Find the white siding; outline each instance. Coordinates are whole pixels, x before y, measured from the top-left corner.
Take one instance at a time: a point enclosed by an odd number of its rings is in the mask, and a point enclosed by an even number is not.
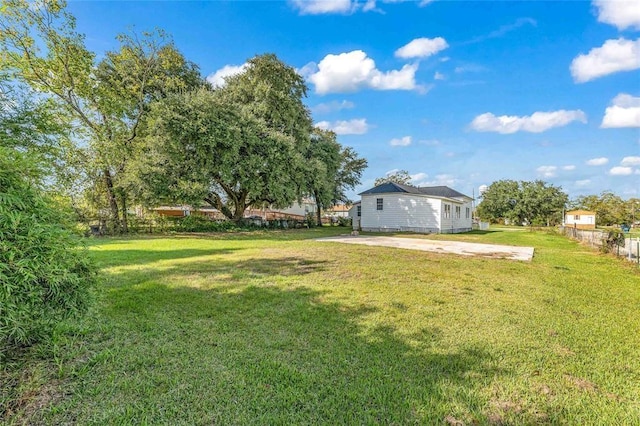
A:
[[[301,204],[295,203],[291,206],[287,208],[283,209],[272,209],[275,211],[288,214],[304,216],[310,213],[315,213],[316,209],[315,203],[302,201],[304,202]]]
[[[357,214],[357,211],[360,206],[360,204],[358,204],[351,207],[348,212],[348,217],[351,218],[352,222],[352,226],[354,230],[359,230],[360,228],[360,218]]]
[[[583,214],[567,214],[566,217],[566,222],[565,220],[566,225],[595,225],[595,215]],[[575,216],[579,216],[579,218],[575,220]]]
[[[440,226],[440,200],[406,194],[373,194],[363,196],[361,202],[362,209],[361,226],[362,230],[379,231],[403,231],[426,232],[439,232]],[[383,198],[383,210],[377,210],[377,198]]]
[[[470,231],[472,228],[472,207],[471,202],[461,203],[463,202],[456,202],[448,200],[442,200],[441,221],[442,227],[440,231],[442,233],[456,233]],[[448,218],[446,217],[446,210],[445,205],[450,205],[450,213]],[[469,217],[466,216],[467,208],[469,209]]]
[[[472,230],[471,201],[465,203],[456,201],[429,197],[411,194],[394,194],[373,194],[363,196],[361,201],[362,211],[360,226],[365,231],[409,231],[423,233],[455,233],[468,231]],[[451,212],[449,217],[445,217],[444,205],[451,205]],[[383,198],[383,210],[377,210],[377,202],[379,198]],[[460,207],[460,218],[457,217],[456,207]],[[466,208],[469,208],[469,217],[466,216]]]

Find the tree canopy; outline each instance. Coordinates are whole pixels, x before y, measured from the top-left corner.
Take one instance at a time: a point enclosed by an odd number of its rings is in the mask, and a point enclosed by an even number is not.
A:
[[[48,100],[50,108],[65,121],[73,135],[70,140],[78,141],[84,152],[84,172],[90,181],[88,186],[94,194],[103,194],[99,207],[108,207],[111,213],[111,224],[116,232],[126,231],[126,204],[129,200],[125,179],[134,142],[138,137],[151,103],[173,92],[190,89],[202,84],[197,67],[183,57],[161,31],[136,35],[122,35],[118,37],[120,49],[106,54],[102,60],[96,61],[96,55],[85,47],[84,37],[75,31],[75,19],[65,10],[66,2],[54,0],[39,3],[37,8],[23,0],[5,0],[0,14],[0,69],[4,75],[19,83],[24,84]]]
[[[39,113],[39,119],[21,114],[22,122],[8,120],[4,131],[15,135],[10,141],[51,160],[47,172],[50,181],[63,182],[57,189],[67,194],[76,207],[90,205],[96,218],[106,219],[111,232],[127,232],[127,213],[131,204],[157,205],[162,202],[207,203],[217,208],[230,219],[240,220],[248,206],[270,205],[283,208],[306,196],[313,196],[323,208],[346,198],[345,192],[356,185],[366,164],[352,149],[340,147],[332,134],[314,130],[310,113],[303,101],[307,91],[304,79],[292,68],[270,53],[254,57],[243,72],[227,78],[223,87],[214,88],[202,79],[197,66],[185,58],[163,31],[118,35],[118,49],[97,55],[86,48],[83,35],[76,31],[75,20],[67,11],[64,0],[40,1],[36,7],[24,0],[5,0],[0,11],[0,80],[22,93],[26,104],[31,101],[42,109],[29,108],[30,114]],[[48,132],[37,138],[18,138],[21,127],[42,123],[47,119]],[[3,88],[0,97],[10,93]]]
[[[568,197],[560,188],[539,180],[531,182],[525,181],[500,180],[492,183],[482,195],[482,202],[478,205],[477,214],[483,219],[495,222],[506,219],[515,224],[546,225],[558,223],[562,220],[562,212],[567,203]]]
[[[571,209],[583,209],[596,212],[596,224],[607,226],[625,223],[630,224],[640,220],[640,199],[636,198],[631,198],[625,201],[619,196],[610,191],[605,191],[598,195],[592,195],[580,196],[571,202]]]
[[[400,170],[392,173],[389,173],[383,177],[380,177],[375,180],[374,185],[377,186],[385,183],[392,182],[401,184],[410,185],[412,179],[407,170]]]
[[[360,182],[360,178],[367,165],[367,161],[359,157],[351,147],[343,147],[337,142],[335,133],[315,128],[312,133],[308,152],[305,158],[307,166],[307,175],[306,190],[312,195],[318,207],[316,222],[321,225],[321,210],[326,209],[340,203],[345,203],[349,202],[346,192],[353,189]]]

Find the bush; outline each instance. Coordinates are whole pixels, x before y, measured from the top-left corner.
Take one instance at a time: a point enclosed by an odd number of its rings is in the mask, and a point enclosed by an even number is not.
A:
[[[603,245],[600,251],[607,253],[613,252],[615,247],[623,247],[625,244],[625,237],[624,233],[619,230],[615,229],[613,230],[609,230],[606,237],[603,241]]]
[[[351,227],[352,225],[352,219],[349,217],[339,217],[338,220],[338,225],[342,227]]]
[[[0,358],[12,347],[28,345],[48,335],[59,321],[84,311],[88,306],[90,299],[90,288],[95,282],[95,270],[88,260],[84,249],[79,246],[79,237],[70,231],[71,226],[66,226],[65,217],[34,183],[37,171],[31,163],[15,151],[0,147]]]
[[[241,227],[230,221],[214,221],[205,216],[197,214],[191,214],[191,215],[174,219],[174,230],[181,232],[216,232],[240,230]]]

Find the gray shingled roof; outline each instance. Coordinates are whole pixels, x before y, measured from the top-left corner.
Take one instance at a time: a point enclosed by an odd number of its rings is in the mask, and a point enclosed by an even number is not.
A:
[[[446,198],[466,198],[471,199],[471,198],[446,186],[420,187],[416,187],[393,182],[389,182],[377,186],[361,193],[357,195],[364,195],[388,193],[405,193],[423,195]]]

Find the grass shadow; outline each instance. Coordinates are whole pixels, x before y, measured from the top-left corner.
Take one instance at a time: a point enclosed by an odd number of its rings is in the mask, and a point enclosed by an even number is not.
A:
[[[373,311],[367,306],[348,308],[340,304],[323,302],[323,293],[305,288],[283,289],[269,286],[225,287],[204,290],[186,287],[172,288],[159,283],[145,287],[129,286],[116,288],[110,296],[111,306],[105,313],[109,326],[93,324],[96,329],[83,348],[83,353],[66,362],[66,398],[29,419],[38,422],[99,424],[104,423],[235,424],[437,424],[453,418],[465,423],[486,422],[486,402],[479,391],[497,375],[505,374],[485,348],[471,346],[453,350],[440,350],[438,330],[422,330],[419,343],[410,344],[391,326],[363,327],[363,319]]]
[[[165,260],[186,259],[196,257],[218,255],[226,255],[241,250],[240,248],[216,248],[214,249],[187,249],[165,250],[139,249],[120,249],[111,253],[107,256],[99,252],[88,252],[95,260],[98,267],[103,268],[122,266],[143,265]]]
[[[284,256],[283,257],[263,258],[230,259],[218,258],[210,260],[190,259],[185,257],[186,262],[181,262],[164,267],[151,266],[145,267],[145,263],[133,264],[134,268],[120,268],[103,273],[106,279],[107,285],[120,287],[152,282],[160,283],[167,282],[174,286],[192,286],[196,282],[205,287],[227,283],[235,283],[258,279],[281,278],[300,276],[315,273],[324,272],[330,262],[323,260],[315,260],[302,257]]]

